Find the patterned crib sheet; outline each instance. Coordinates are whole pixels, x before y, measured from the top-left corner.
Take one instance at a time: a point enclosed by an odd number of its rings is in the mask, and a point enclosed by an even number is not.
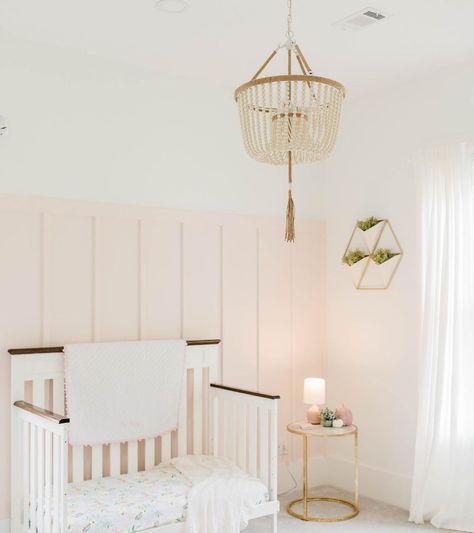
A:
[[[162,525],[184,521],[187,501],[187,496],[192,484],[171,465],[162,465],[144,472],[69,484],[67,490],[67,503],[68,531],[72,533],[110,533],[137,532]]]
[[[68,484],[67,489],[67,509],[68,533],[133,533],[164,525],[186,521],[188,495],[192,487],[192,482],[171,463],[164,463],[151,469],[138,473]],[[205,457],[198,457],[198,464],[214,465],[217,474],[219,472],[219,460],[214,458],[206,463]],[[256,504],[264,503],[268,497],[264,484],[258,492]],[[248,475],[249,484],[256,480]],[[248,489],[255,487],[251,483]]]

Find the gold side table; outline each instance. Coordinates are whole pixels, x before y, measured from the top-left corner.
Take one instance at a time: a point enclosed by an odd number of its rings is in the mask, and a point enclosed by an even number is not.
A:
[[[347,520],[353,518],[359,514],[359,455],[358,432],[357,426],[353,425],[340,428],[329,428],[318,425],[314,425],[309,429],[302,429],[301,426],[305,422],[296,422],[288,425],[287,429],[290,433],[303,436],[303,498],[298,499],[290,502],[287,507],[287,512],[292,516],[306,521],[323,522],[334,522]],[[354,502],[336,498],[312,496],[308,496],[308,438],[338,438],[352,436],[354,437],[354,475],[355,489]],[[312,516],[308,514],[308,502],[313,501],[335,503],[343,505],[350,509],[349,513],[332,517]],[[303,513],[299,513],[293,510],[294,506],[303,503]]]

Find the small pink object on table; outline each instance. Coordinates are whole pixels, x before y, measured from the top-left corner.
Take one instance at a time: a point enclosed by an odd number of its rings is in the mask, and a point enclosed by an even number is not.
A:
[[[338,418],[342,420],[344,424],[344,426],[348,426],[352,425],[353,421],[353,416],[351,410],[348,408],[343,404],[341,407],[337,408],[336,413],[336,418]]]

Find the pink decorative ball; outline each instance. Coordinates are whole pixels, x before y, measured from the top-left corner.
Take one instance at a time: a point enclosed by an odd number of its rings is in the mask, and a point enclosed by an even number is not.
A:
[[[344,424],[344,426],[348,426],[352,425],[353,421],[353,416],[351,410],[347,408],[344,404],[336,410],[336,417],[342,420]]]

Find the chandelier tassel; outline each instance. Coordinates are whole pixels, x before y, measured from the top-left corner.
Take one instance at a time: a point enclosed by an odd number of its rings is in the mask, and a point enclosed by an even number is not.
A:
[[[295,209],[294,202],[292,196],[292,155],[290,151],[288,154],[288,168],[289,182],[288,199],[286,219],[286,227],[285,238],[286,242],[294,242],[295,238]]]
[[[287,214],[286,219],[286,231],[285,238],[286,242],[294,242],[295,238],[295,225],[294,227],[295,213],[294,202],[292,198],[292,192],[290,187],[288,194]]]

